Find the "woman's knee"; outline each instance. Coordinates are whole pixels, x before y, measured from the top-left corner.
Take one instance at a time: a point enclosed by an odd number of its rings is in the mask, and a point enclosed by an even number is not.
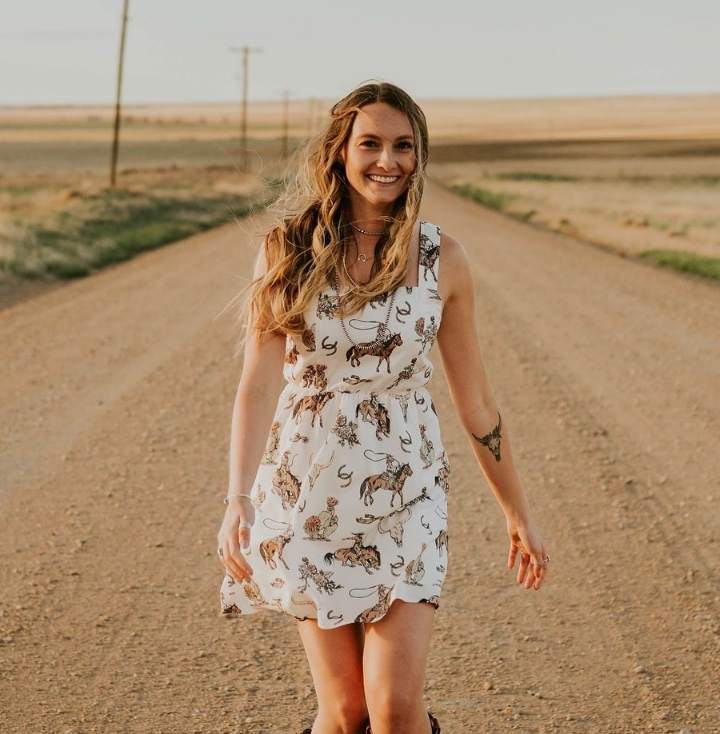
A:
[[[341,694],[326,701],[321,701],[319,705],[320,715],[326,722],[332,722],[339,730],[355,733],[368,718],[368,710],[362,688],[353,690],[345,690]]]
[[[368,711],[371,721],[383,724],[384,728],[393,731],[402,731],[404,724],[417,718],[418,712],[423,710],[422,692],[411,686],[404,686],[396,683],[381,690],[366,690]]]

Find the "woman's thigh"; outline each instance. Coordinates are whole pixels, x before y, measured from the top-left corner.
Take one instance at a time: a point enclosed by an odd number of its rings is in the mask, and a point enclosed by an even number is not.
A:
[[[369,708],[381,708],[421,701],[424,687],[426,665],[436,609],[430,604],[409,602],[396,599],[385,616],[376,622],[365,624],[365,641],[363,655],[364,688]]]
[[[332,629],[321,629],[313,619],[297,621],[298,629],[308,660],[320,706],[352,706],[366,711],[363,688],[363,647],[364,631],[361,624],[351,623]]]

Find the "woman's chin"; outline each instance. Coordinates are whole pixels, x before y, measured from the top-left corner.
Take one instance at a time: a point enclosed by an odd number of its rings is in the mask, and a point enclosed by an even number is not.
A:
[[[401,192],[398,189],[385,191],[370,190],[364,189],[363,196],[367,202],[375,206],[382,205],[389,205],[397,199]]]

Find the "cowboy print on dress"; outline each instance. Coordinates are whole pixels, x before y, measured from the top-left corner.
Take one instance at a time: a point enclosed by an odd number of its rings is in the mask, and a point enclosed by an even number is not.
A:
[[[288,335],[283,373],[287,383],[280,395],[262,458],[250,492],[256,513],[249,547],[241,550],[255,573],[240,583],[226,572],[220,588],[221,616],[235,617],[271,608],[299,619],[315,618],[320,628],[381,620],[395,598],[438,606],[448,561],[447,501],[450,469],[434,404],[426,385],[434,371],[427,355],[436,339],[442,316],[442,301],[438,292],[440,229],[432,223],[421,221],[418,285],[398,287],[389,320],[384,324],[391,294],[385,294],[345,320],[349,341],[337,315],[337,295],[331,286],[314,298],[306,314],[307,327],[298,343]]]

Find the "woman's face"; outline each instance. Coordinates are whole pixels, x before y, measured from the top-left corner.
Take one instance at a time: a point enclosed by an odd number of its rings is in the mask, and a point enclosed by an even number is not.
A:
[[[351,195],[359,195],[372,205],[384,210],[406,189],[417,162],[412,128],[408,119],[404,113],[384,103],[372,103],[362,107],[356,115],[349,139],[341,153],[341,159],[345,166],[345,172],[352,189]]]

